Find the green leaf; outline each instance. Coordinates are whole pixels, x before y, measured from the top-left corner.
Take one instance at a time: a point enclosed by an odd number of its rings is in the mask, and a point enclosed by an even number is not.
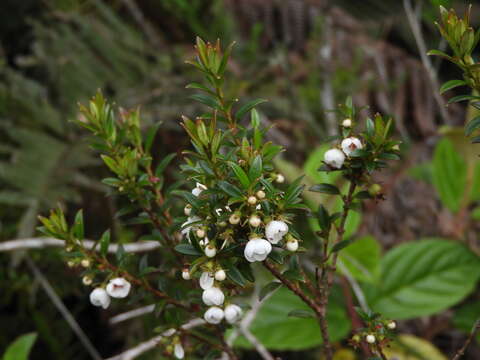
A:
[[[37,333],[30,333],[21,336],[16,339],[13,343],[9,345],[4,354],[2,360],[28,360],[29,355],[35,341],[37,337]]]
[[[465,128],[465,134],[466,136],[470,136],[473,132],[479,128],[480,128],[480,116],[477,116],[468,122]]]
[[[233,197],[241,197],[243,194],[241,190],[237,187],[225,181],[220,181],[219,180],[218,185],[224,192]]]
[[[160,163],[158,165],[155,170],[156,177],[157,176],[159,176],[165,169],[172,160],[176,157],[176,153],[171,153],[164,157]]]
[[[234,171],[235,175],[238,179],[244,188],[247,189],[250,185],[250,181],[247,175],[243,169],[238,165],[232,162],[229,162],[229,164],[233,171]]]
[[[217,101],[214,97],[208,95],[202,94],[193,94],[195,95],[191,95],[190,98],[197,101],[214,109],[220,109],[220,107]]]
[[[301,309],[299,310],[293,310],[289,312],[287,316],[289,317],[306,318],[315,318],[315,314],[310,310]]]
[[[366,287],[367,300],[373,311],[381,313],[383,316],[395,319],[406,319],[434,314],[444,310],[456,304],[473,291],[480,276],[480,258],[463,245],[457,242],[438,239],[429,239],[421,241],[403,244],[388,252],[381,262],[381,282],[376,286]]]
[[[202,253],[197,250],[194,246],[190,244],[183,243],[175,246],[175,251],[176,251],[183,254],[188,255],[196,256],[203,255]]]
[[[338,270],[344,274],[349,274],[357,280],[373,283],[378,279],[380,272],[380,261],[381,247],[377,240],[371,236],[366,236],[356,240],[339,254]]]
[[[340,190],[334,185],[326,183],[321,183],[323,184],[318,184],[311,187],[309,190],[315,192],[323,193],[327,194],[336,195],[340,194]]]
[[[366,132],[369,137],[373,137],[375,133],[375,126],[374,122],[371,118],[367,118],[366,123]]]
[[[273,281],[264,286],[260,291],[259,296],[259,301],[261,301],[268,295],[277,289],[282,286],[282,283],[277,281]]]
[[[438,143],[434,151],[433,159],[432,178],[433,184],[443,204],[451,211],[455,213],[459,210],[466,186],[466,178],[467,174],[466,165],[464,161],[455,149],[451,141],[445,138]]]
[[[456,87],[461,86],[467,85],[466,81],[462,80],[451,80],[446,82],[441,86],[440,90],[440,94],[442,94],[447,91]]]
[[[439,50],[434,49],[427,52],[427,55],[432,56],[439,56],[444,58],[451,61],[452,57],[445,53]]]
[[[343,240],[335,244],[331,249],[331,253],[337,252],[349,246],[352,242],[352,240],[348,239],[347,240]]]
[[[77,212],[77,213],[75,217],[73,228],[73,233],[76,238],[80,240],[84,240],[84,224],[83,215],[83,211],[82,209]]]
[[[330,228],[331,224],[330,216],[327,210],[322,203],[321,205],[320,203],[319,208],[317,214],[317,218],[320,226],[322,230],[326,230],[327,232]]]
[[[262,162],[262,157],[259,155],[257,155],[252,162],[251,167],[250,165],[249,173],[248,175],[251,182],[253,182],[261,176],[263,167]]]
[[[235,119],[239,120],[242,119],[245,114],[256,106],[267,101],[266,99],[255,99],[242,106],[236,113],[235,115]]]
[[[263,344],[269,349],[279,351],[308,349],[322,344],[322,339],[317,319],[289,317],[287,315],[290,311],[297,310],[310,311],[310,309],[296,296],[283,286],[264,302],[250,328],[252,332],[258,339]],[[346,316],[340,293],[338,289],[334,289],[329,305],[327,313],[327,318],[330,332],[331,340],[335,342],[347,336],[350,329],[350,323]],[[251,344],[243,337],[239,337],[235,343],[235,346],[246,348],[251,348]]]
[[[101,255],[105,257],[106,256],[108,252],[108,248],[110,243],[110,230],[106,230],[102,235],[100,239],[100,251]]]
[[[246,285],[247,281],[242,274],[235,265],[227,263],[226,265],[227,271],[227,275],[228,279],[229,279],[238,285],[243,287]]]
[[[464,101],[469,100],[467,101],[474,100],[479,100],[480,98],[480,97],[472,95],[460,95],[453,97],[446,103],[449,104],[457,102]]]
[[[477,320],[480,319],[480,302],[476,301],[475,302],[471,302],[463,305],[456,309],[454,313],[452,321],[454,326],[459,329],[466,333],[470,333]],[[477,334],[477,341],[480,340],[480,335]]]

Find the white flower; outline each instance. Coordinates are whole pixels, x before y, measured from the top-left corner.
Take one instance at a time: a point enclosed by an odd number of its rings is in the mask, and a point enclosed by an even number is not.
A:
[[[93,281],[93,279],[89,276],[87,275],[82,278],[82,280],[83,284],[87,286],[91,285]]]
[[[224,316],[224,312],[221,308],[217,307],[211,307],[205,312],[204,317],[205,321],[211,324],[218,324],[223,320]]]
[[[207,189],[207,187],[206,186],[202,184],[197,182],[196,185],[196,186],[192,191],[192,193],[193,195],[198,197],[203,191]]]
[[[215,287],[211,287],[203,291],[202,298],[203,302],[208,306],[218,306],[222,305],[225,299],[225,297],[223,293],[219,288]]]
[[[208,272],[203,272],[201,276],[200,277],[199,283],[201,288],[204,290],[211,288],[214,284],[214,278],[212,274]]]
[[[186,216],[190,216],[192,210],[192,206],[189,204],[187,204],[184,208],[184,213]]]
[[[260,261],[264,261],[272,250],[272,245],[267,240],[259,238],[253,238],[248,241],[245,247],[244,254],[245,258],[250,262]]]
[[[260,226],[261,222],[261,218],[256,215],[252,215],[249,220],[249,224],[253,227],[257,227]]]
[[[215,257],[215,256],[217,252],[216,247],[213,245],[207,245],[204,251],[206,256],[210,258]]]
[[[338,149],[334,148],[325,152],[324,157],[324,159],[325,163],[331,167],[339,169],[342,167],[345,160],[345,156],[343,152]]]
[[[394,321],[392,321],[388,323],[387,326],[390,330],[394,330],[396,327],[396,322]]]
[[[287,224],[283,221],[273,220],[268,223],[265,228],[265,233],[266,237],[272,244],[276,244],[287,234],[289,229]]]
[[[240,220],[240,216],[236,213],[232,214],[229,218],[229,220],[230,224],[235,225],[239,223],[241,219]]]
[[[346,128],[350,128],[352,126],[352,122],[351,119],[348,118],[344,120],[343,119],[342,126]]]
[[[82,267],[86,268],[90,267],[91,264],[89,259],[82,259],[81,263]]]
[[[215,271],[215,280],[220,281],[224,281],[226,278],[226,274],[224,270],[222,269]]]
[[[90,294],[90,301],[92,305],[96,306],[100,306],[104,309],[108,308],[110,304],[110,298],[106,291],[102,288],[95,288]]]
[[[286,246],[287,250],[294,252],[298,250],[299,244],[297,239],[294,239],[287,241]]]
[[[201,238],[205,237],[206,233],[205,234],[205,230],[201,229],[197,229],[196,232],[197,237],[200,238]]]
[[[190,280],[191,278],[191,276],[188,268],[186,268],[182,270],[182,278],[185,280]]]
[[[200,223],[194,225],[188,226],[189,225],[193,223],[195,223],[201,220],[201,218],[197,216],[190,216],[192,217],[188,217],[187,221],[183,223],[181,227],[182,227],[181,233],[185,238],[185,235],[190,242],[190,237],[189,237],[191,229],[195,230],[198,229],[196,228],[202,224],[198,224]]]
[[[362,149],[363,146],[361,142],[358,138],[354,137],[350,137],[344,139],[341,144],[342,149],[344,153],[348,156],[350,156],[352,152],[358,149]]]
[[[367,343],[372,344],[376,342],[376,339],[374,335],[370,334],[366,336],[366,339]]]
[[[242,316],[243,312],[241,308],[237,305],[233,304],[231,304],[226,307],[224,311],[225,317],[228,323],[232,324],[238,321]]]
[[[264,199],[266,197],[266,193],[262,190],[258,190],[260,191],[257,191],[256,196],[258,199]]]
[[[183,359],[185,354],[183,346],[182,347],[181,343],[176,343],[174,347],[174,354],[177,359]]]
[[[131,288],[131,285],[126,279],[122,278],[113,278],[115,279],[111,279],[107,285],[106,290],[108,294],[112,297],[117,298],[123,298],[127,297],[129,293]]]
[[[203,238],[205,239],[199,240],[199,245],[204,246],[208,245],[209,244],[209,240],[208,237]]]

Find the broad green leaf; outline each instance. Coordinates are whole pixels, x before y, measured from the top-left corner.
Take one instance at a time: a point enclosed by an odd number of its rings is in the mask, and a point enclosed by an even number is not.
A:
[[[16,339],[6,350],[3,356],[2,360],[28,360],[29,355],[32,347],[37,337],[37,333],[31,333],[20,336]]]
[[[401,334],[384,350],[387,359],[410,360],[447,360],[447,358],[431,343],[424,339],[407,334]]]
[[[105,257],[106,256],[108,252],[108,248],[110,243],[110,238],[111,238],[110,234],[110,230],[106,230],[102,235],[100,239],[100,251],[101,255]]]
[[[234,172],[236,176],[244,188],[248,188],[250,185],[250,181],[247,175],[243,169],[238,165],[232,162],[229,162],[230,166]]]
[[[447,91],[456,87],[461,86],[467,85],[466,81],[462,80],[451,80],[446,82],[441,86],[440,90],[440,94],[442,94]]]
[[[291,311],[312,311],[301,300],[287,289],[283,287],[275,292],[271,297],[267,299],[260,309],[250,328],[252,332],[258,339],[262,343],[269,349],[281,351],[290,350],[301,350],[311,348],[322,344],[322,339],[318,323],[316,319],[308,318],[287,317]],[[348,335],[350,328],[350,322],[347,318],[340,294],[335,291],[331,299],[327,316],[329,324],[330,335],[332,341],[337,341]],[[245,338],[239,337],[234,345],[244,348],[251,348],[250,344]]]
[[[433,171],[432,178],[433,184],[442,202],[447,208],[453,212],[457,212],[459,209],[465,189],[466,181],[466,164],[455,149],[450,140],[446,139],[442,139],[436,146],[433,157]]]
[[[194,255],[192,256],[204,255],[198,251],[194,246],[190,244],[183,243],[175,246],[175,251],[187,255]]]
[[[467,296],[474,288],[480,276],[480,258],[463,245],[457,242],[439,239],[429,239],[421,241],[408,243],[399,246],[388,252],[381,262],[381,277],[377,286],[366,286],[368,302],[373,310],[393,319],[406,319],[434,314],[453,306]]]
[[[339,256],[339,264],[338,268],[341,273],[348,273],[356,279],[362,281],[373,283],[378,279],[380,268],[380,254],[381,250],[380,245],[376,239],[370,236],[366,236],[356,240],[349,246],[342,251]]]

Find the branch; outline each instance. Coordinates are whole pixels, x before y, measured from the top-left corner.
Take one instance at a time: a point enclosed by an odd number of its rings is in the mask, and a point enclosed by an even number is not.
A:
[[[460,348],[452,359],[453,360],[459,360],[464,354],[467,348],[480,329],[480,319],[477,319],[473,328],[472,329],[470,334],[461,348]]]
[[[157,345],[165,336],[161,335],[152,338],[124,352],[113,357],[109,358],[105,360],[131,360],[136,358],[146,352],[156,347]],[[181,326],[181,329],[186,330],[192,329],[199,326],[204,325],[206,322],[202,319],[196,318]]]
[[[0,242],[0,252],[7,252],[19,250],[40,249],[50,247],[65,247],[65,241],[52,238],[25,238],[27,239],[8,240],[10,241]],[[126,252],[129,253],[134,253],[151,251],[157,249],[162,246],[156,241],[145,241],[141,242],[121,244]],[[83,246],[90,250],[95,246],[95,242],[91,240],[83,240]],[[108,253],[116,253],[120,244],[110,244],[108,248]]]
[[[418,19],[417,15],[415,14],[410,0],[403,0],[403,3],[408,22],[412,31],[417,46],[419,51],[422,63],[426,70],[430,80],[431,85],[434,89],[438,89],[439,85],[436,73],[434,68],[427,54],[427,50],[426,46]],[[434,98],[439,108],[441,116],[445,124],[451,124],[448,113],[446,111],[445,107],[445,103],[439,92],[436,90],[432,93],[434,93]]]
[[[109,321],[110,325],[114,325],[127,320],[147,314],[153,312],[155,308],[154,304],[150,305],[148,305],[122,313],[121,313],[110,318]]]

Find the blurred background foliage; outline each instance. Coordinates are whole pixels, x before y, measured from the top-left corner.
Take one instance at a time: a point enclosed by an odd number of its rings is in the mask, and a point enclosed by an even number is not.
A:
[[[477,149],[463,138],[462,128],[467,114],[461,105],[444,107],[444,99],[434,97],[439,85],[429,75],[404,8],[410,1],[380,0],[160,0],[2,0],[0,12],[0,241],[35,236],[36,216],[61,202],[71,216],[79,207],[85,210],[88,237],[96,238],[110,226],[117,242],[133,241],[142,235],[142,227],[125,229],[114,216],[119,206],[99,180],[107,174],[87,145],[85,134],[70,122],[79,117],[77,102],[84,102],[98,90],[124,108],[141,107],[145,126],[162,123],[154,144],[154,153],[159,156],[179,152],[190,145],[179,125],[180,114],[193,116],[201,110],[188,96],[185,85],[198,77],[183,62],[192,56],[192,43],[197,34],[210,41],[237,42],[230,70],[229,92],[245,100],[262,96],[270,101],[261,107],[263,123],[275,125],[268,136],[289,150],[275,165],[290,180],[305,171],[307,183],[342,181],[316,172],[326,147],[321,143],[336,131],[337,115],[330,111],[350,93],[358,106],[368,105],[363,114],[385,113],[395,117],[397,137],[403,141],[404,161],[378,178],[388,201],[369,201],[361,213],[353,213],[348,221],[347,236],[360,239],[342,254],[340,271],[363,283],[369,301],[378,304],[386,316],[406,318],[399,331],[406,334],[390,352],[399,359],[443,359],[434,345],[448,355],[458,347],[480,313],[476,275],[466,276],[478,266],[480,218],[480,168]],[[0,256],[0,353],[19,335],[34,331],[38,336],[31,359],[88,359],[86,352],[25,264],[25,252]],[[463,247],[450,249],[441,238],[464,242],[470,249],[466,256],[472,264],[455,272],[462,285],[445,290],[444,274],[420,269],[444,294],[432,300],[436,305],[424,311],[418,303],[396,307],[382,294],[396,289],[369,289],[369,285],[383,281],[398,253],[413,257],[408,244],[390,251],[396,245],[430,237],[422,246],[425,256],[436,256],[437,251],[466,251]],[[65,270],[56,250],[40,250],[30,254],[101,354],[112,355],[149,337],[156,319],[150,318],[115,327],[108,326],[107,314],[90,307],[75,270]],[[291,346],[270,335],[272,325],[290,331],[292,323],[278,323],[278,309],[290,299],[276,294],[262,316],[252,325],[260,339],[286,359],[321,359],[315,351],[300,353],[282,352],[319,345],[307,322],[296,325],[307,330]],[[433,25],[440,4],[463,10],[465,1],[414,1],[412,10],[426,48],[444,48]],[[459,74],[448,64],[433,58],[429,64],[441,82]],[[350,326],[340,310],[331,315],[343,318],[334,332],[337,340],[344,339]],[[301,227],[307,246],[317,226],[312,220]],[[323,195],[306,193],[306,200],[313,207],[330,200]],[[477,343],[468,350],[467,359],[480,359],[480,347]],[[480,3],[474,1],[473,24],[480,23]],[[168,173],[169,180],[181,179],[173,162]],[[337,359],[353,359],[351,352],[341,349]],[[413,290],[400,296],[423,298]],[[245,359],[256,359],[255,354],[246,352]],[[154,354],[146,354],[144,359],[157,358]],[[460,255],[445,260],[465,259]],[[399,289],[408,285],[397,281]],[[407,349],[417,348],[417,355]]]

